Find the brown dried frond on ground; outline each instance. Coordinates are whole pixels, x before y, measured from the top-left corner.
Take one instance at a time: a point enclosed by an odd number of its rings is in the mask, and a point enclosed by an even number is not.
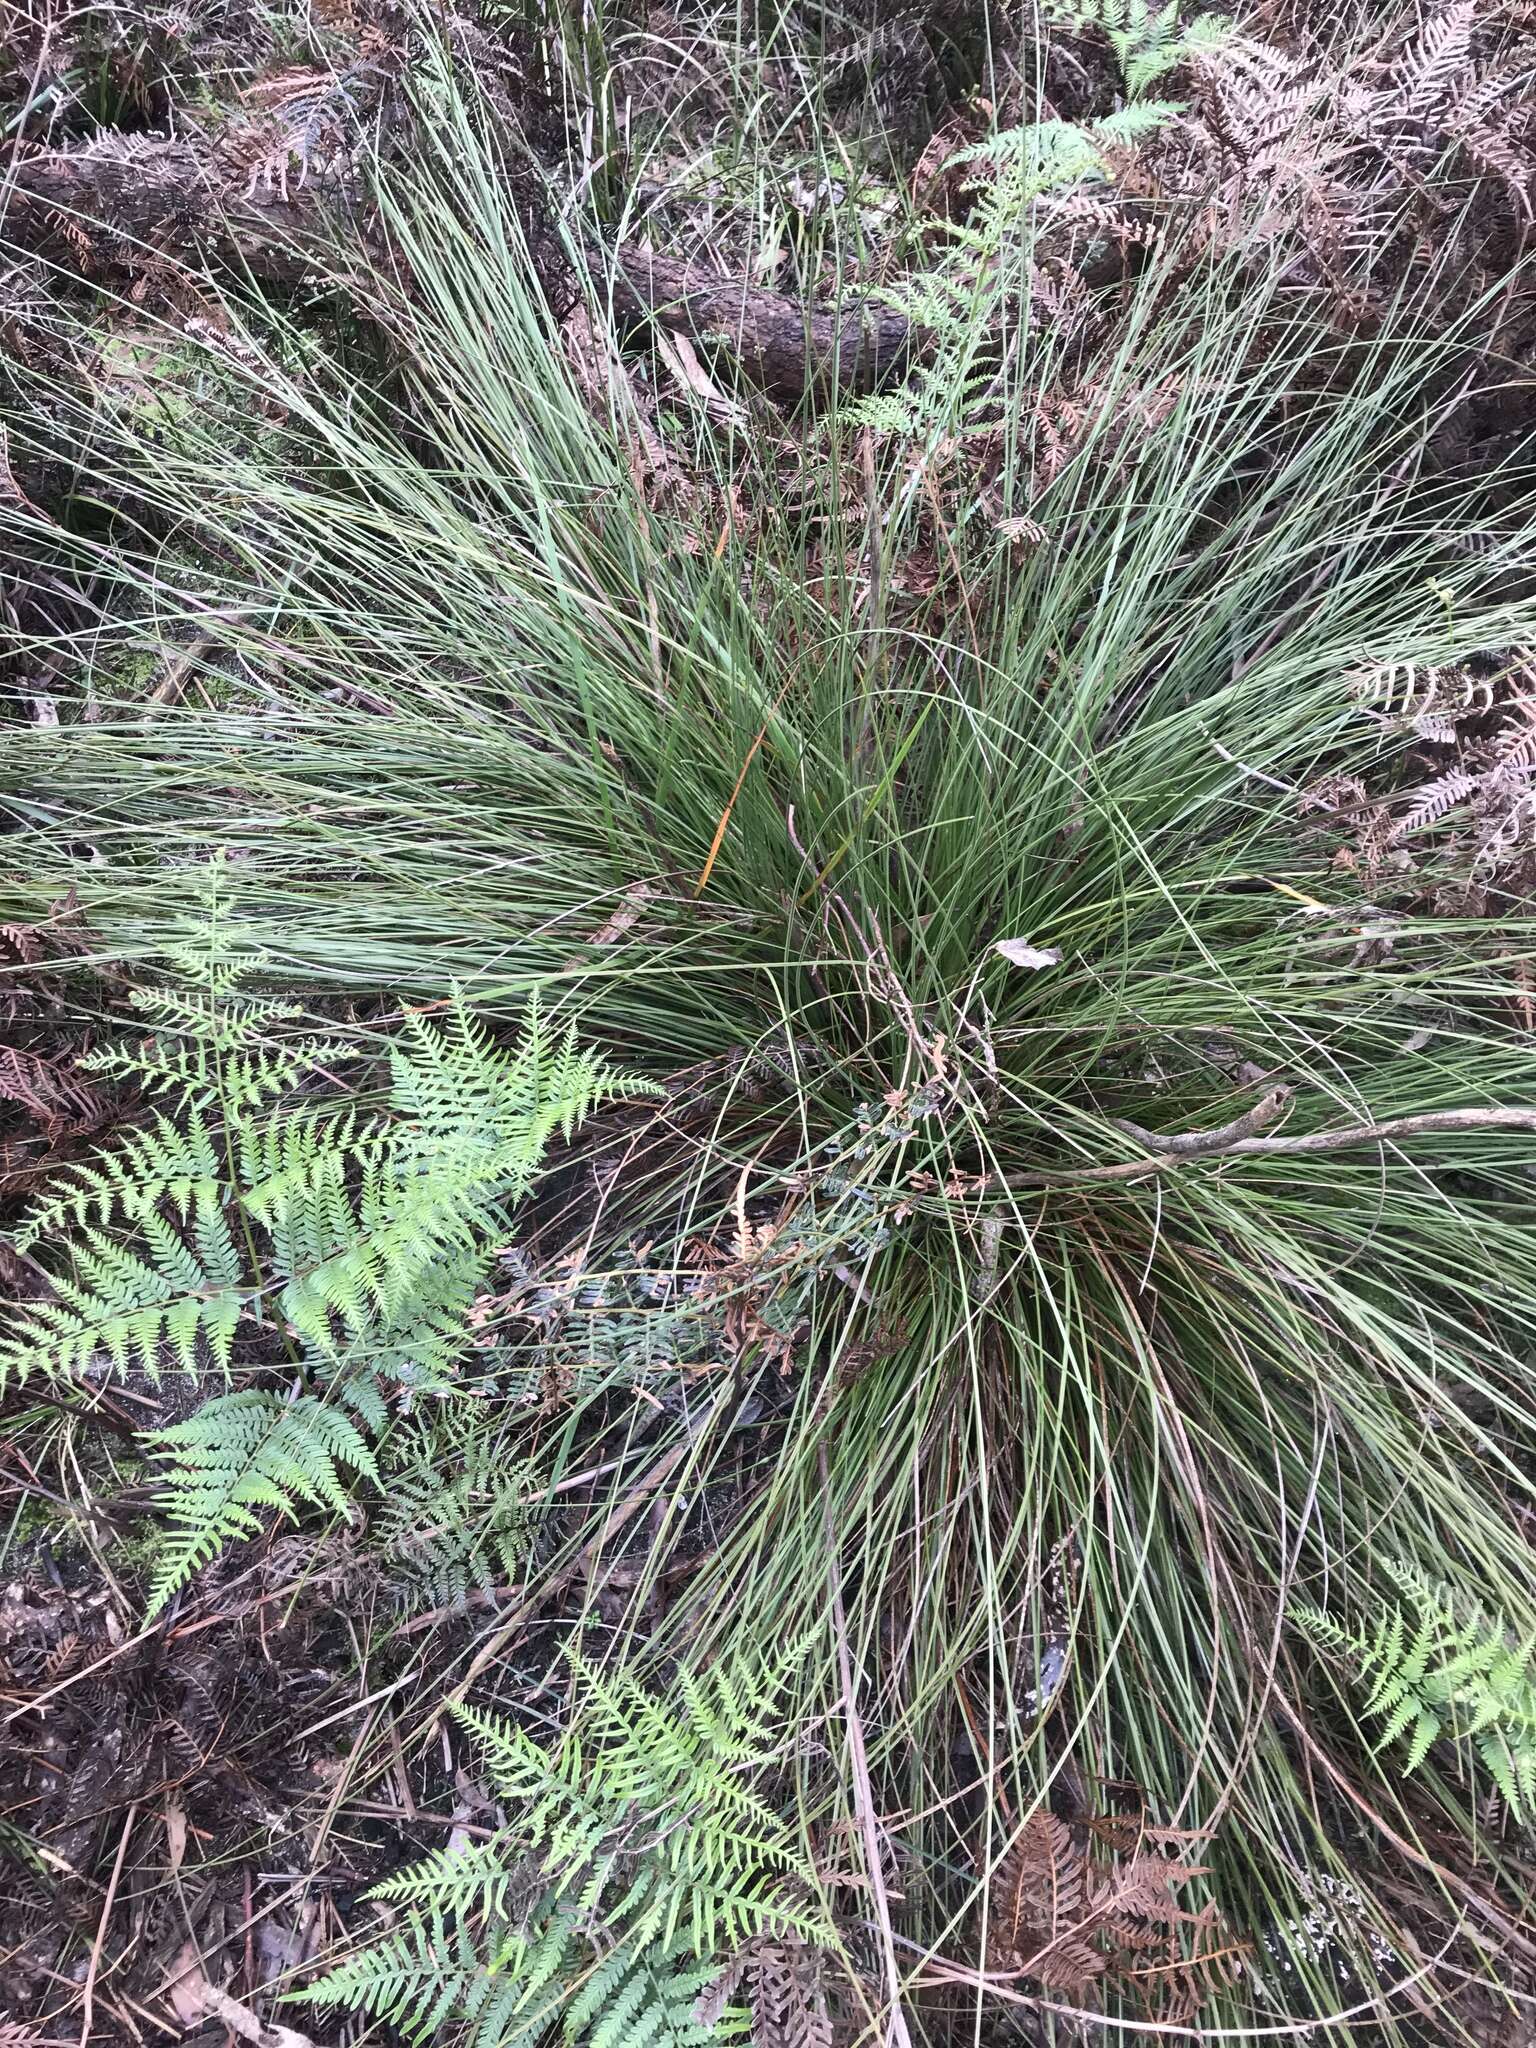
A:
[[[247,193],[277,191],[286,202],[291,186],[348,176],[352,168],[356,138],[371,106],[376,106],[390,73],[384,65],[360,54],[359,61],[339,71],[307,66],[259,79],[240,96],[252,114],[223,133],[220,153],[224,168],[245,174]]]
[[[6,1042],[0,1046],[0,1202],[13,1198],[41,1173],[53,1170],[67,1154],[72,1140],[99,1133],[117,1111],[118,1098],[92,1081],[78,1068],[66,1042],[72,1033],[61,992],[47,973],[47,962],[80,950],[84,944],[72,899],[58,904],[45,924],[0,924],[0,1025]]]
[[[1307,297],[1341,331],[1371,330],[1404,281],[1426,283],[1425,310],[1442,328],[1468,315],[1511,348],[1532,314],[1531,286],[1512,272],[1536,218],[1536,36],[1490,0],[1445,0],[1437,9],[1380,26],[1364,16],[1343,25],[1306,10],[1273,24],[1274,41],[1237,33],[1184,62],[1157,87],[1178,102],[1178,114],[1134,147],[1115,152],[1112,181],[1047,200],[1034,260],[1046,274],[1064,262],[1100,284],[1143,264],[1156,246],[1171,283],[1211,254],[1237,253],[1282,266],[1288,290]],[[1046,113],[1077,121],[1105,114],[1116,104],[1112,69],[1089,62],[1080,68],[1093,89],[1047,93]],[[1035,72],[1025,63],[1009,97],[1009,119],[1033,119]],[[930,151],[921,166],[939,212],[953,212],[956,194]],[[1062,30],[1053,39],[1061,49],[1094,49]],[[1508,289],[1482,304],[1495,284]]]
[[[131,0],[85,0],[67,8],[42,0],[9,0],[0,14],[0,100],[14,115],[17,134],[27,143],[46,141],[54,147],[106,120],[129,127],[175,119],[183,125],[196,120],[196,108],[233,89],[268,62],[280,31],[298,18],[283,23],[280,10],[257,0],[197,0],[197,4],[140,5]]]
[[[1351,691],[1368,715],[1413,744],[1383,769],[1381,783],[1371,788],[1357,776],[1328,776],[1303,793],[1302,810],[1329,813],[1344,830],[1338,861],[1375,881],[1389,863],[1411,893],[1422,894],[1427,878],[1441,894],[1461,883],[1460,895],[1442,906],[1460,913],[1490,907],[1491,899],[1529,890],[1536,864],[1536,653],[1518,647],[1478,661],[1447,668],[1400,663],[1368,665],[1351,678]]]
[[[350,1640],[340,1615],[366,1598],[348,1549],[297,1536],[278,1538],[259,1560],[229,1558],[204,1577],[187,1612],[168,1630],[135,1636],[116,1589],[95,1570],[95,1553],[56,1529],[10,1551],[0,1592],[0,1684],[13,1729],[0,1763],[0,1807],[26,1835],[0,1844],[0,1908],[8,1933],[0,1993],[6,2009],[56,2039],[68,2012],[79,2035],[79,1977],[67,1974],[101,1920],[103,1889],[126,1842],[114,1907],[138,1938],[110,1945],[98,1982],[97,2040],[122,2038],[105,2023],[123,1983],[159,2013],[192,1915],[202,1950],[248,1913],[255,1859],[312,1827],[330,1802],[337,1760],[329,1744],[308,1732],[331,1700],[349,1697]],[[382,1874],[390,1858],[348,1846],[341,1862],[367,1882]],[[185,1853],[191,1880],[182,1894],[168,1884],[162,1847],[173,1832],[172,1871]]]
[[[62,1136],[83,1134],[99,1127],[110,1113],[109,1101],[102,1091],[79,1078],[66,1062],[11,1047],[0,1047],[0,1100],[18,1105],[31,1119],[42,1138],[51,1144]]]
[[[1244,36],[1192,67],[1190,106],[1162,145],[1140,151],[1121,185],[1128,203],[1152,197],[1197,216],[1201,233],[1221,243],[1254,235],[1283,252],[1292,282],[1312,291],[1333,320],[1346,327],[1373,326],[1392,292],[1414,276],[1434,275],[1433,313],[1443,326],[1465,315],[1492,284],[1506,279],[1532,224],[1536,179],[1536,38],[1508,29],[1506,12],[1482,0],[1450,0],[1417,22],[1410,17],[1381,36],[1300,36],[1285,50]],[[1531,292],[1511,282],[1510,301],[1478,312],[1479,324],[1506,327]]]
[[[716,2024],[728,2006],[745,2005],[751,2014],[750,2040],[753,2048],[832,2048],[838,2034],[828,1980],[832,1957],[792,1933],[752,1937],[739,1948],[724,1971],[699,2001],[699,2018]]]
[[[1097,1820],[1074,1827],[1047,1810],[1031,1813],[993,1873],[988,1896],[986,1966],[991,1973],[1031,1977],[1045,1989],[1081,2001],[1101,1985],[1128,1998],[1148,2017],[1169,2025],[1185,2024],[1241,1974],[1246,1950],[1226,1935],[1214,1903],[1191,1909],[1177,1895],[1206,1872],[1203,1865],[1187,1860],[1204,1838],[1179,1831],[1148,1828],[1139,1821]]]

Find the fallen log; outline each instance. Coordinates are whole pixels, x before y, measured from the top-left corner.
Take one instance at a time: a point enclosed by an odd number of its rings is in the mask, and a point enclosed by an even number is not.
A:
[[[637,322],[647,319],[730,356],[750,379],[775,396],[789,400],[826,391],[868,392],[890,377],[906,359],[910,343],[909,324],[901,314],[867,300],[839,309],[811,306],[674,259],[621,245],[611,262],[613,304],[620,319]]]
[[[345,181],[328,178],[306,183],[253,179],[224,165],[215,146],[153,137],[107,136],[81,148],[24,155],[0,184],[0,245],[41,256],[77,275],[144,270],[159,261],[195,259],[239,268],[264,281],[291,284],[334,273],[339,236],[378,260],[388,254],[377,217]],[[904,316],[867,300],[836,308],[802,302],[632,244],[588,250],[588,264],[598,295],[606,294],[621,328],[653,322],[733,360],[747,377],[776,397],[789,402],[839,389],[856,393],[873,389],[905,361],[911,334]]]
[[[0,238],[11,249],[43,256],[66,271],[88,276],[149,269],[158,261],[191,257],[242,265],[264,281],[292,283],[314,275],[338,228],[368,240],[347,194],[338,190],[242,188],[223,173],[217,153],[190,142],[126,135],[107,135],[77,150],[40,152],[22,157],[0,185]]]

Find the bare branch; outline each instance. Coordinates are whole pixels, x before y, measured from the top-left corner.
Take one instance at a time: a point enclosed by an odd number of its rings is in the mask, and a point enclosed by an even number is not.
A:
[[[1189,1157],[1230,1150],[1274,1120],[1293,1099],[1294,1089],[1281,1084],[1268,1093],[1252,1108],[1229,1123],[1212,1131],[1160,1136],[1126,1120],[1116,1120],[1119,1127],[1152,1151]]]
[[[1155,1149],[1156,1156],[1112,1164],[1086,1166],[1078,1169],[1041,1170],[1011,1177],[1013,1188],[1077,1186],[1138,1181],[1199,1159],[1242,1156],[1300,1156],[1395,1142],[1424,1135],[1502,1129],[1536,1131],[1536,1109],[1494,1106],[1425,1113],[1312,1133],[1263,1137],[1250,1135],[1257,1125],[1272,1120],[1290,1096],[1290,1090],[1275,1090],[1251,1111],[1215,1132],[1159,1136],[1125,1123],[1120,1127]]]

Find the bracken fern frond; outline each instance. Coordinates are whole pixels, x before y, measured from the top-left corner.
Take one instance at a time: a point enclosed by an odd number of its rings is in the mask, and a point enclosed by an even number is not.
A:
[[[599,2048],[694,2048],[724,2038],[722,2017],[706,2018],[700,2001],[729,1956],[757,1938],[829,1939],[825,1921],[804,1903],[815,1883],[791,1830],[759,1789],[775,1761],[768,1728],[797,1652],[787,1660],[690,1677],[674,1705],[654,1696],[629,1673],[609,1678],[577,1665],[581,1711],[558,1742],[547,1746],[514,1722],[461,1706],[456,1715],[477,1739],[483,1771],[512,1820],[491,1841],[439,1854],[388,1880],[369,1896],[401,1913],[401,1922],[383,1942],[344,1961],[306,1995],[323,2006],[359,2006],[421,2038],[452,2017],[473,2041],[532,2044],[558,2019],[563,2038]]]
[[[149,1615],[154,1616],[195,1571],[227,1542],[258,1532],[264,1508],[290,1516],[299,1500],[347,1516],[350,1507],[341,1467],[377,1481],[377,1467],[370,1447],[350,1418],[312,1395],[289,1401],[274,1393],[249,1389],[207,1400],[189,1419],[165,1430],[147,1433],[148,1446],[163,1460],[161,1503],[172,1519],[172,1531],[159,1548],[150,1588]]]
[[[16,1230],[23,1249],[57,1244],[51,1296],[24,1305],[0,1343],[0,1383],[38,1373],[54,1379],[137,1370],[156,1381],[168,1364],[189,1376],[227,1379],[238,1341],[269,1355],[275,1338],[312,1388],[293,1399],[254,1389],[213,1397],[188,1421],[150,1438],[166,1465],[166,1503],[176,1525],[154,1572],[151,1599],[157,1609],[225,1542],[259,1528],[261,1507],[291,1512],[296,1501],[345,1510],[340,1468],[375,1479],[374,1459],[356,1420],[375,1432],[387,1421],[386,1387],[447,1388],[470,1342],[469,1313],[513,1204],[528,1190],[547,1145],[607,1096],[638,1087],[547,1026],[534,1003],[512,1049],[504,1051],[457,1000],[441,1020],[414,1015],[388,1053],[389,1096],[381,1110],[360,1101],[378,1062],[350,1084],[332,1069],[359,1061],[353,1047],[283,1036],[292,1008],[241,995],[225,962],[202,959],[200,987],[152,993],[142,1004],[177,1040],[169,1054],[161,1036],[98,1061],[165,1104],[92,1161],[70,1167]],[[508,1569],[514,1528],[488,1469],[466,1466],[439,1499],[447,1520],[435,1554],[439,1585],[463,1589],[489,1558]],[[481,1487],[498,1499],[481,1546],[470,1538],[469,1505]]]
[[[1505,1624],[1455,1589],[1400,1564],[1387,1567],[1402,1598],[1368,1627],[1352,1632],[1320,1608],[1301,1605],[1292,1611],[1303,1632],[1332,1659],[1351,1667],[1356,1686],[1364,1691],[1364,1712],[1381,1724],[1377,1749],[1406,1741],[1405,1768],[1418,1769],[1441,1736],[1470,1745],[1517,1820],[1536,1816],[1536,1633],[1517,1642]]]
[[[1181,64],[1219,51],[1230,40],[1235,28],[1229,16],[1202,13],[1181,27],[1177,0],[1158,6],[1146,0],[1069,0],[1048,10],[1051,19],[1077,30],[1092,28],[1101,32],[1115,52],[1128,94],[1134,99]]]
[[[528,1547],[530,1478],[523,1466],[509,1463],[501,1441],[484,1412],[467,1402],[450,1405],[434,1430],[418,1426],[395,1452],[373,1532],[386,1560],[391,1588],[404,1606],[451,1607],[514,1576]]]

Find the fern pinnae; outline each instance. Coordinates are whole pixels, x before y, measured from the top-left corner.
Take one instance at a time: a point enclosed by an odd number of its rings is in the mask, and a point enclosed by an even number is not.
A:
[[[369,1897],[382,1902],[416,1907],[440,1915],[450,1912],[467,1917],[476,1913],[487,1918],[506,1914],[516,1872],[508,1855],[506,1838],[499,1834],[489,1840],[441,1849],[374,1886]]]
[[[1421,35],[1400,66],[1398,80],[1409,111],[1419,114],[1443,101],[1467,63],[1470,54],[1472,33],[1478,15],[1475,0],[1455,0],[1425,22]]]
[[[673,1704],[647,1693],[629,1673],[604,1678],[576,1662],[573,1719],[557,1743],[542,1744],[516,1723],[462,1704],[453,1711],[481,1751],[481,1766],[509,1813],[507,1828],[474,1859],[434,1858],[418,1872],[387,1881],[387,1895],[411,1914],[418,1952],[427,1910],[439,1913],[483,1958],[482,1975],[468,1991],[455,1979],[452,2009],[474,2034],[473,2015],[488,2010],[486,1984],[497,1971],[514,1974],[520,1995],[504,2009],[517,2041],[558,2014],[565,2039],[627,2047],[652,2040],[699,2047],[718,2036],[695,2012],[724,1955],[749,1939],[776,1933],[810,1942],[827,1939],[826,1925],[785,1880],[814,1896],[814,1874],[799,1858],[790,1829],[757,1790],[741,1786],[735,1774],[762,1751],[762,1727],[788,1674],[783,1659],[775,1667],[740,1668],[713,1695]],[[334,2004],[369,1980],[349,1964],[310,1995]],[[521,1943],[506,1951],[502,1922],[516,1920]]]
[[[480,1961],[466,1937],[460,1938],[444,1924],[412,1919],[337,1963],[305,1996],[319,2005],[337,2004],[360,2009],[381,2020],[403,2025],[409,2039],[427,2039],[455,2007],[466,2001],[481,1974]]]
[[[1414,791],[1414,800],[1409,810],[1394,824],[1390,837],[1393,845],[1408,839],[1445,816],[1478,792],[1477,778],[1457,768]]]
[[[1180,110],[1170,101],[1134,100],[1114,113],[1086,125],[1052,119],[1003,129],[951,155],[950,165],[975,168],[971,218],[945,223],[938,256],[901,282],[889,295],[926,342],[903,386],[874,394],[853,406],[848,417],[876,431],[916,442],[931,452],[993,430],[1007,390],[1017,380],[1017,353],[1034,345],[1033,282],[1044,275],[1033,259],[1045,206],[1062,193],[1078,197],[1098,180],[1109,190],[1110,158],[1164,126]]]
[[[1323,1653],[1350,1668],[1364,1692],[1363,1711],[1378,1722],[1376,1753],[1405,1741],[1404,1768],[1411,1772],[1422,1767],[1437,1740],[1446,1737],[1474,1753],[1517,1819],[1536,1817],[1536,1628],[1516,1641],[1501,1620],[1487,1616],[1475,1601],[1407,1566],[1390,1562],[1385,1569],[1401,1598],[1367,1631],[1351,1631],[1317,1608],[1294,1606],[1293,1619]]]
[[[206,1400],[189,1420],[146,1436],[150,1449],[162,1459],[162,1503],[172,1527],[160,1547],[151,1581],[148,1613],[151,1618],[224,1543],[256,1532],[262,1526],[258,1509],[269,1508],[291,1518],[301,1501],[347,1516],[350,1503],[340,1467],[377,1482],[378,1474],[372,1450],[347,1416],[310,1395],[287,1401],[275,1394],[251,1389]]]
[[[19,1222],[13,1237],[24,1251],[71,1225],[81,1229],[90,1224],[133,1223],[165,1200],[182,1209],[190,1201],[216,1193],[221,1175],[221,1163],[205,1124],[195,1113],[183,1128],[159,1112],[147,1127],[124,1134],[115,1150],[90,1163],[71,1166],[49,1196],[35,1204]]]
[[[513,1579],[526,1552],[530,1534],[532,1483],[527,1469],[509,1457],[493,1419],[474,1403],[457,1401],[442,1409],[431,1430],[420,1428],[407,1433],[394,1449],[385,1495],[374,1518],[373,1535],[387,1562],[391,1583],[404,1605],[449,1608],[466,1602],[471,1592]]]
[[[274,1326],[312,1389],[293,1401],[256,1389],[214,1397],[185,1424],[154,1437],[174,1526],[150,1587],[156,1609],[225,1542],[256,1531],[263,1507],[291,1514],[297,1502],[345,1511],[342,1471],[376,1481],[374,1458],[357,1424],[376,1434],[388,1419],[379,1380],[444,1389],[469,1341],[468,1314],[512,1205],[529,1186],[551,1137],[570,1130],[598,1101],[636,1087],[530,1013],[516,1045],[504,1051],[458,1001],[443,1021],[415,1017],[390,1056],[392,1091],[384,1108],[371,1108],[361,1088],[338,1095],[337,1048],[310,1037],[271,1045],[265,1034],[292,1015],[286,1006],[238,995],[233,970],[215,960],[201,989],[144,993],[139,1006],[185,1036],[169,1060],[156,1040],[116,1052],[113,1068],[169,1101],[87,1164],[71,1168],[19,1225],[22,1247],[62,1240],[52,1297],[26,1305],[0,1343],[0,1379],[80,1377],[101,1367],[158,1378],[166,1363],[193,1377],[227,1377],[241,1329],[269,1347]],[[327,1071],[310,1071],[322,1049]]]
[[[1067,0],[1049,10],[1056,21],[1076,29],[1095,29],[1107,39],[1120,65],[1127,93],[1135,98],[1181,64],[1222,51],[1234,34],[1234,24],[1228,16],[1212,14],[1198,16],[1181,28],[1178,22],[1178,0],[1168,0],[1161,6],[1148,5],[1148,0]]]

